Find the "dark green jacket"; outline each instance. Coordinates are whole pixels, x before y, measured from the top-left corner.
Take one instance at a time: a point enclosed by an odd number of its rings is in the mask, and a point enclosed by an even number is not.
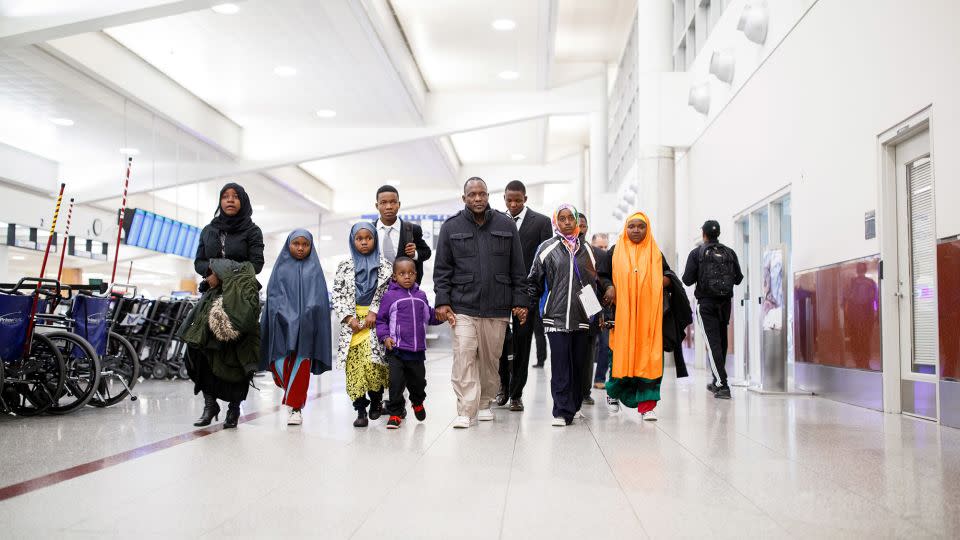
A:
[[[257,367],[260,345],[260,313],[259,290],[253,265],[248,262],[240,263],[226,259],[215,259],[210,261],[210,268],[221,279],[221,285],[204,293],[198,304],[184,322],[178,333],[181,339],[189,346],[202,349],[207,357],[212,372],[224,381],[237,382],[247,380]],[[222,317],[211,317],[211,311],[218,309],[218,301],[222,298]],[[225,333],[236,337],[224,340],[218,339],[218,334],[222,337]]]

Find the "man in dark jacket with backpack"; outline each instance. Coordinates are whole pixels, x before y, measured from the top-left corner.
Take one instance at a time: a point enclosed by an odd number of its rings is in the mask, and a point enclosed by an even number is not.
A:
[[[698,320],[707,339],[708,352],[714,381],[706,387],[719,399],[731,399],[725,366],[728,343],[727,333],[732,307],[733,287],[742,283],[743,277],[736,253],[730,248],[719,242],[720,226],[716,220],[708,220],[702,225],[703,244],[690,252],[682,278],[683,283],[688,286],[696,284],[695,295],[698,305]]]

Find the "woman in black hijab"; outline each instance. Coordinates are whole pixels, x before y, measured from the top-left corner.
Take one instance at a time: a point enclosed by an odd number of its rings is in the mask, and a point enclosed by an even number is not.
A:
[[[253,211],[249,197],[243,187],[235,183],[228,183],[220,190],[220,200],[212,222],[202,230],[195,260],[195,269],[204,279],[200,286],[201,292],[220,286],[220,278],[210,270],[210,259],[226,258],[237,262],[250,262],[258,275],[264,266],[264,245],[262,231],[251,219]],[[248,381],[232,382],[221,379],[213,373],[202,350],[190,348],[189,352],[192,365],[191,378],[195,383],[195,393],[204,393],[204,411],[194,425],[200,427],[209,425],[220,414],[218,399],[228,402],[228,409],[223,428],[236,428],[240,414],[240,404],[246,397],[249,386]]]

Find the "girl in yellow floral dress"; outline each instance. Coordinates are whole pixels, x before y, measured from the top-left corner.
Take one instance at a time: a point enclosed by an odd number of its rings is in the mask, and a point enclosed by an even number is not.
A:
[[[393,267],[381,256],[377,244],[377,232],[372,224],[364,222],[355,224],[351,231],[349,245],[352,256],[338,265],[334,283],[333,302],[335,315],[341,324],[339,336],[337,358],[339,367],[345,368],[347,392],[358,414],[354,427],[367,427],[369,419],[376,420],[383,414],[383,390],[388,384],[388,368],[384,361],[384,352],[374,330],[377,313],[382,296],[388,287]]]

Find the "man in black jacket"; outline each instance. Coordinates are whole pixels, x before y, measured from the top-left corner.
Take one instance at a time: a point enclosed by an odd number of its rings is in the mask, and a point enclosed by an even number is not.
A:
[[[523,411],[522,393],[528,378],[531,344],[535,330],[539,325],[541,337],[543,333],[543,326],[537,303],[529,306],[529,324],[522,325],[513,320],[513,332],[507,336],[500,359],[500,391],[497,397],[497,405],[503,406],[510,400],[510,411]],[[538,247],[553,236],[552,220],[526,206],[527,198],[525,185],[516,179],[507,184],[504,195],[504,200],[508,211],[507,215],[516,223],[522,247],[525,276],[529,274]],[[546,358],[546,345],[544,337],[544,343],[537,342],[538,357]],[[510,354],[514,355],[512,362],[508,359]],[[538,361],[538,366],[542,367],[543,361]]]
[[[451,380],[458,399],[458,415],[454,422],[454,428],[468,428],[480,420],[493,421],[494,415],[490,407],[499,386],[497,362],[511,315],[516,316],[522,326],[526,322],[529,302],[524,291],[525,279],[522,248],[515,224],[504,214],[490,209],[487,185],[481,178],[473,177],[465,182],[463,200],[466,208],[447,220],[441,228],[434,271],[437,319],[450,322],[454,327],[453,337],[454,359]]]
[[[595,401],[591,395],[594,376],[594,361],[596,357],[597,345],[601,331],[599,318],[599,314],[591,320],[590,337],[588,348],[590,352],[588,358],[584,360],[580,366],[583,371],[580,379],[581,385],[580,394],[585,405],[594,405]],[[596,248],[586,240],[589,228],[587,214],[579,213],[580,241],[592,252],[594,261],[600,261],[607,254],[602,250]]]
[[[719,242],[720,226],[716,220],[708,220],[702,225],[703,244],[689,253],[682,280],[686,286],[696,285],[695,294],[697,301],[698,320],[707,340],[708,355],[714,381],[706,387],[719,399],[731,399],[731,393],[728,384],[725,366],[728,344],[727,329],[729,324],[732,306],[733,287],[740,284],[744,278],[735,252]]]
[[[432,250],[423,239],[422,228],[417,224],[403,221],[398,219],[398,213],[401,206],[397,189],[389,185],[384,185],[378,189],[376,196],[376,205],[380,218],[374,223],[378,234],[378,243],[382,255],[392,263],[397,256],[404,255],[413,259],[415,263],[417,274],[417,283],[421,284],[423,277],[423,263],[431,258]]]

